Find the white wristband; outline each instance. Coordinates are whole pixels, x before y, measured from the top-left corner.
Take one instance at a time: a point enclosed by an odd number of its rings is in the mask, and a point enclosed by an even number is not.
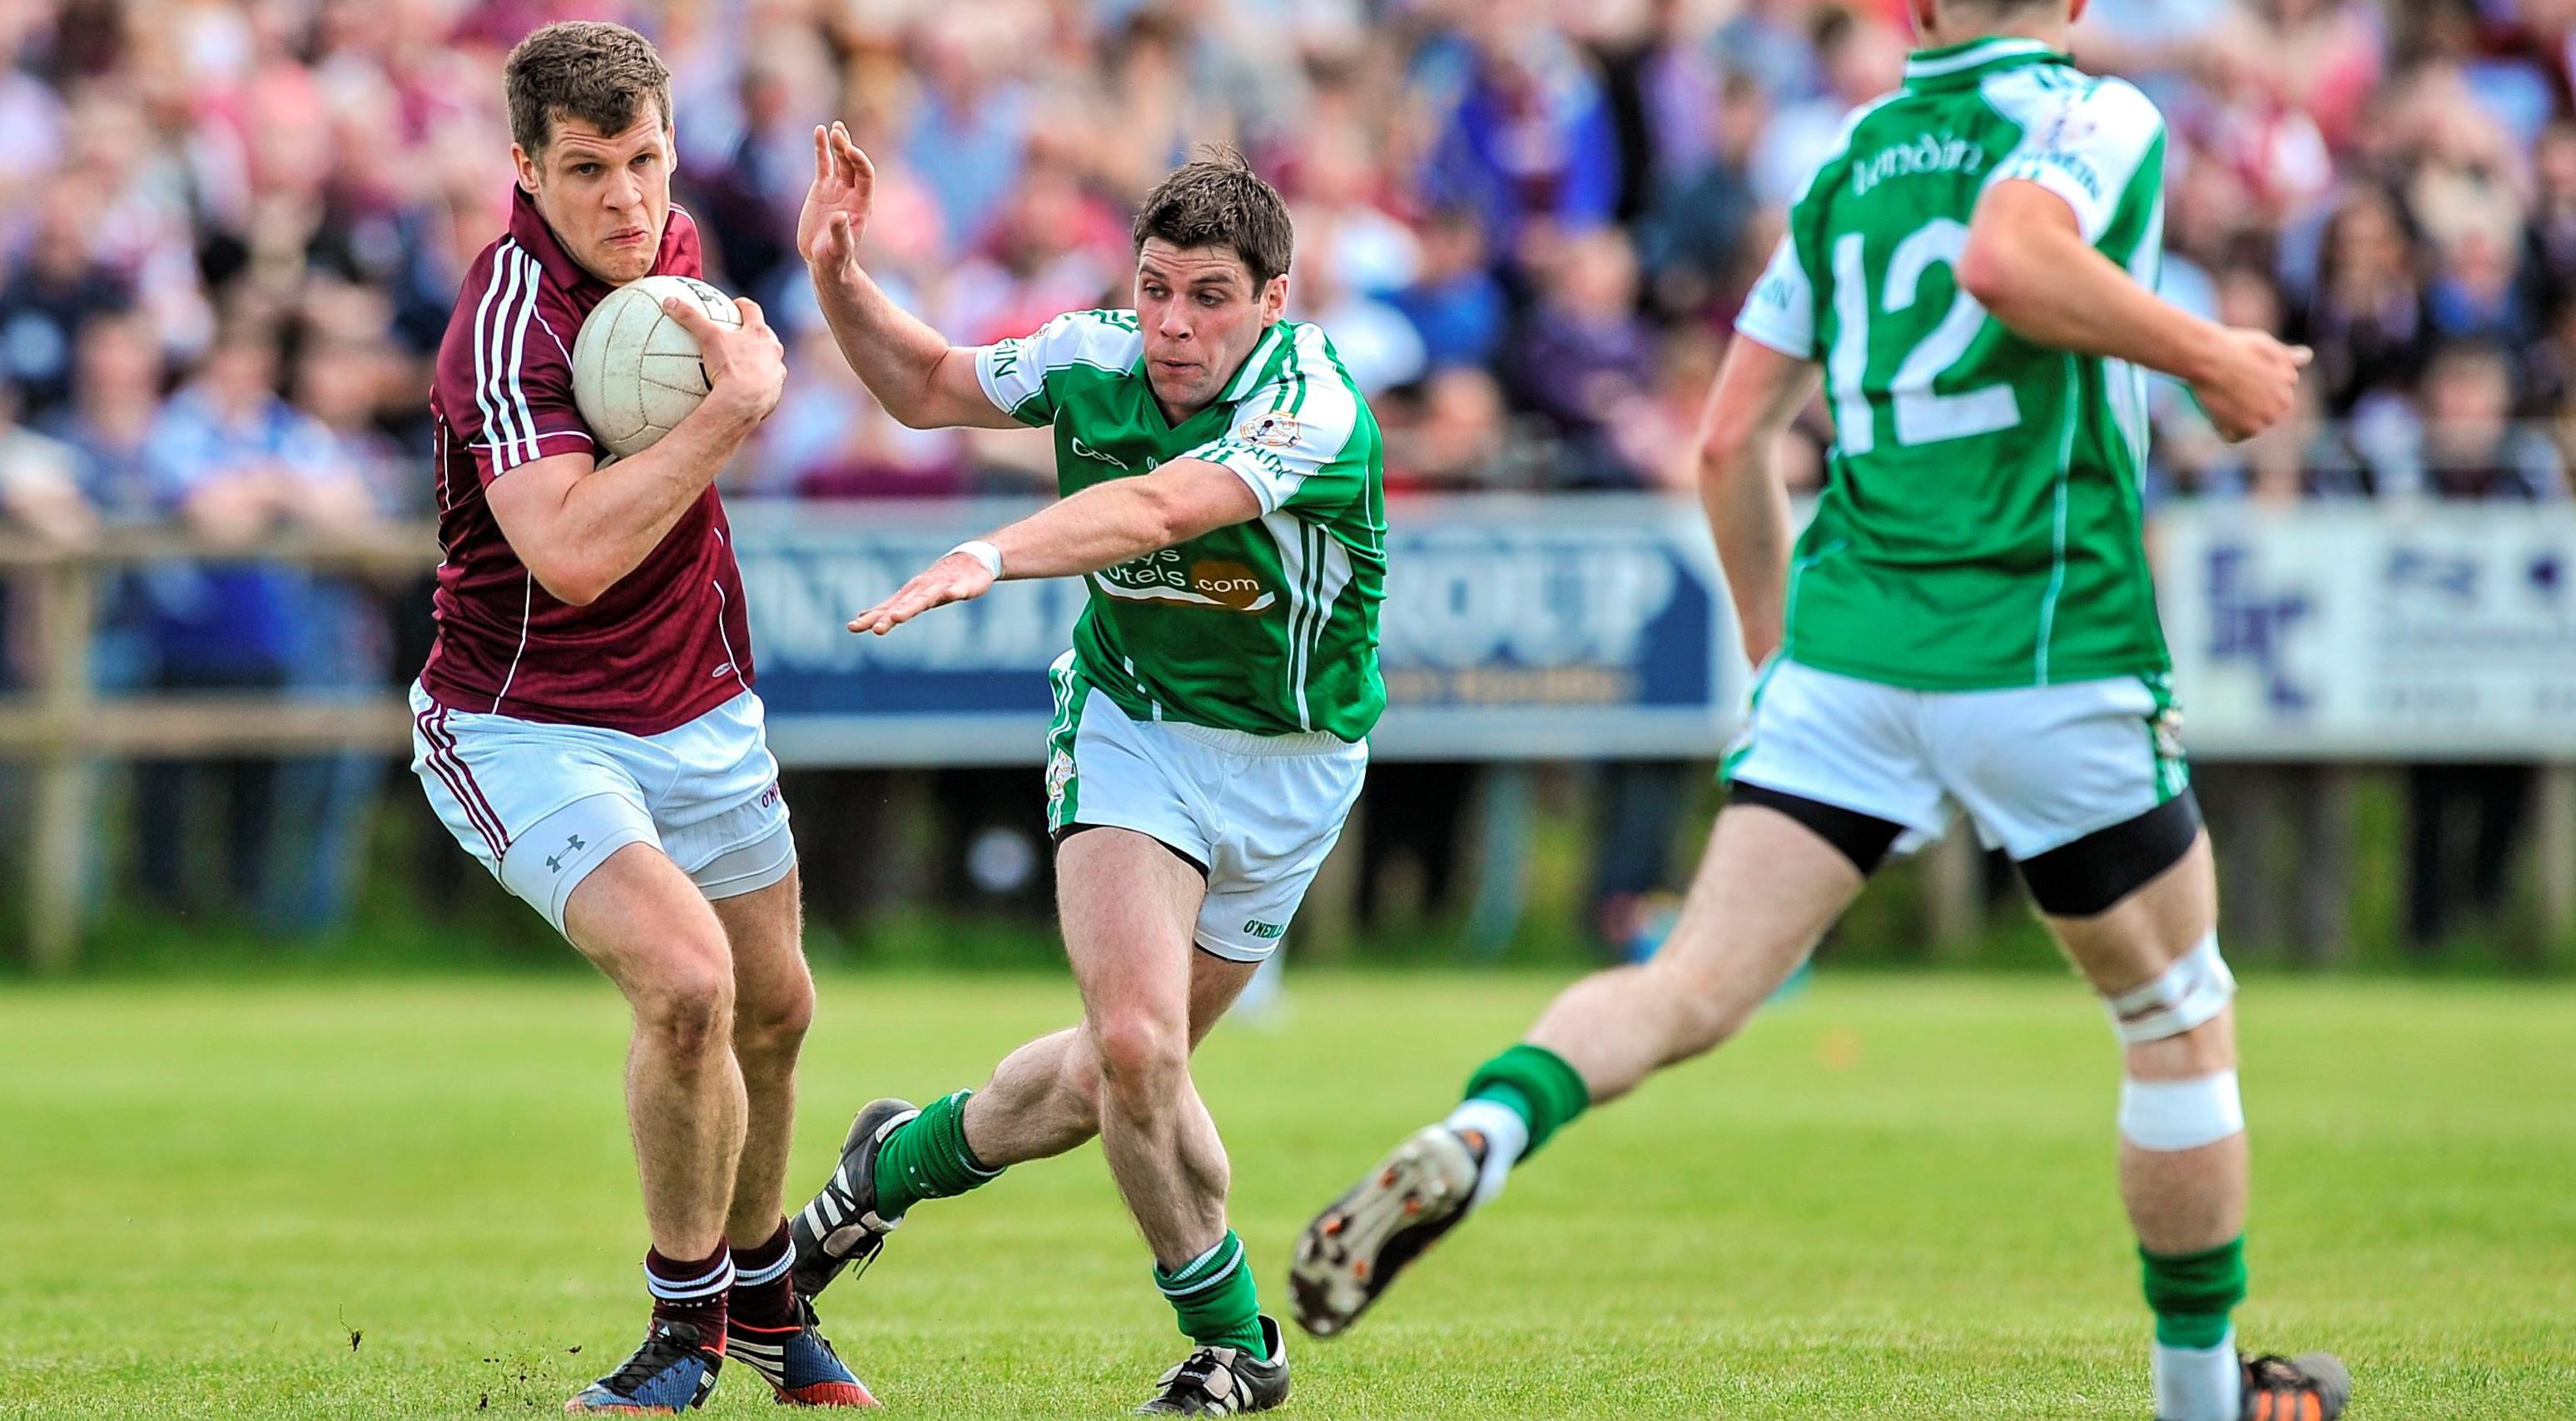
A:
[[[980,540],[969,540],[950,550],[950,555],[965,554],[982,563],[996,580],[1001,579],[1003,567],[1002,555],[997,547],[988,541]]]

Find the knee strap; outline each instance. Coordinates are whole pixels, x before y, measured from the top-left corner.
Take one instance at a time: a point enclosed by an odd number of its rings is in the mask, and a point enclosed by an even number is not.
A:
[[[2221,955],[2214,929],[2163,974],[2142,986],[2106,1000],[2117,1033],[2125,1044],[2136,1045],[2181,1035],[2213,1019],[2226,1009],[2235,992],[2235,981]]]
[[[2161,1081],[2123,1080],[2118,1122],[2122,1136],[2140,1149],[2155,1152],[2179,1152],[2201,1148],[2243,1132],[2245,1123],[2236,1073],[2232,1070],[2194,1079]]]

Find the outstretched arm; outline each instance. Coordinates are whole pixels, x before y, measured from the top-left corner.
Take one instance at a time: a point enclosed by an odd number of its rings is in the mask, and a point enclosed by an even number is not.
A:
[[[807,262],[820,309],[847,361],[887,412],[904,425],[917,429],[961,426],[1016,428],[1018,424],[983,392],[977,376],[973,349],[950,345],[942,335],[891,301],[858,264],[857,251],[872,204],[875,169],[841,123],[815,129],[816,174],[798,222],[798,249]]]
[[[1758,665],[1777,651],[1783,638],[1785,587],[1792,541],[1790,504],[1778,465],[1780,440],[1819,387],[1820,369],[1814,362],[1779,352],[1749,336],[1740,336],[1733,344],[1712,386],[1700,423],[1699,485],[1749,661]]]
[[[2250,438],[2289,414],[2299,373],[2311,358],[2307,349],[2289,347],[2264,331],[2220,326],[2163,301],[2085,239],[2075,212],[2059,194],[2037,182],[2015,179],[1996,182],[1979,203],[1958,275],[1963,287],[1999,321],[2033,343],[2082,355],[2121,359],[2189,382],[2220,433],[2232,442]]]
[[[1025,579],[1076,575],[1096,571],[1262,515],[1260,501],[1237,473],[1209,461],[1183,458],[1145,474],[1093,486],[979,539],[997,553],[1002,578]],[[998,580],[992,567],[972,552],[959,549],[940,558],[886,600],[854,617],[847,629],[881,635],[931,608],[980,596]]]

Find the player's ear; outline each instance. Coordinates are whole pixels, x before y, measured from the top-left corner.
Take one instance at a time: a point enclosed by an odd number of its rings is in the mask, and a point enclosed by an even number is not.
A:
[[[533,196],[539,189],[539,168],[536,160],[514,141],[511,148],[515,176],[519,188]]]
[[[1283,315],[1289,288],[1289,276],[1283,272],[1266,283],[1261,294],[1260,302],[1263,323],[1267,325],[1280,319]]]
[[[2069,25],[2078,24],[2083,20],[2090,7],[2090,0],[2072,0],[2068,21]]]

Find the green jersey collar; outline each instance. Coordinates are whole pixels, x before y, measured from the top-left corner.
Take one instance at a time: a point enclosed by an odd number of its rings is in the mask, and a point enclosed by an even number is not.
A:
[[[1998,71],[2041,63],[2071,64],[2071,59],[2037,40],[1999,37],[1918,52],[1910,57],[1906,67],[1905,84],[1909,91],[1924,92],[1972,87]]]

